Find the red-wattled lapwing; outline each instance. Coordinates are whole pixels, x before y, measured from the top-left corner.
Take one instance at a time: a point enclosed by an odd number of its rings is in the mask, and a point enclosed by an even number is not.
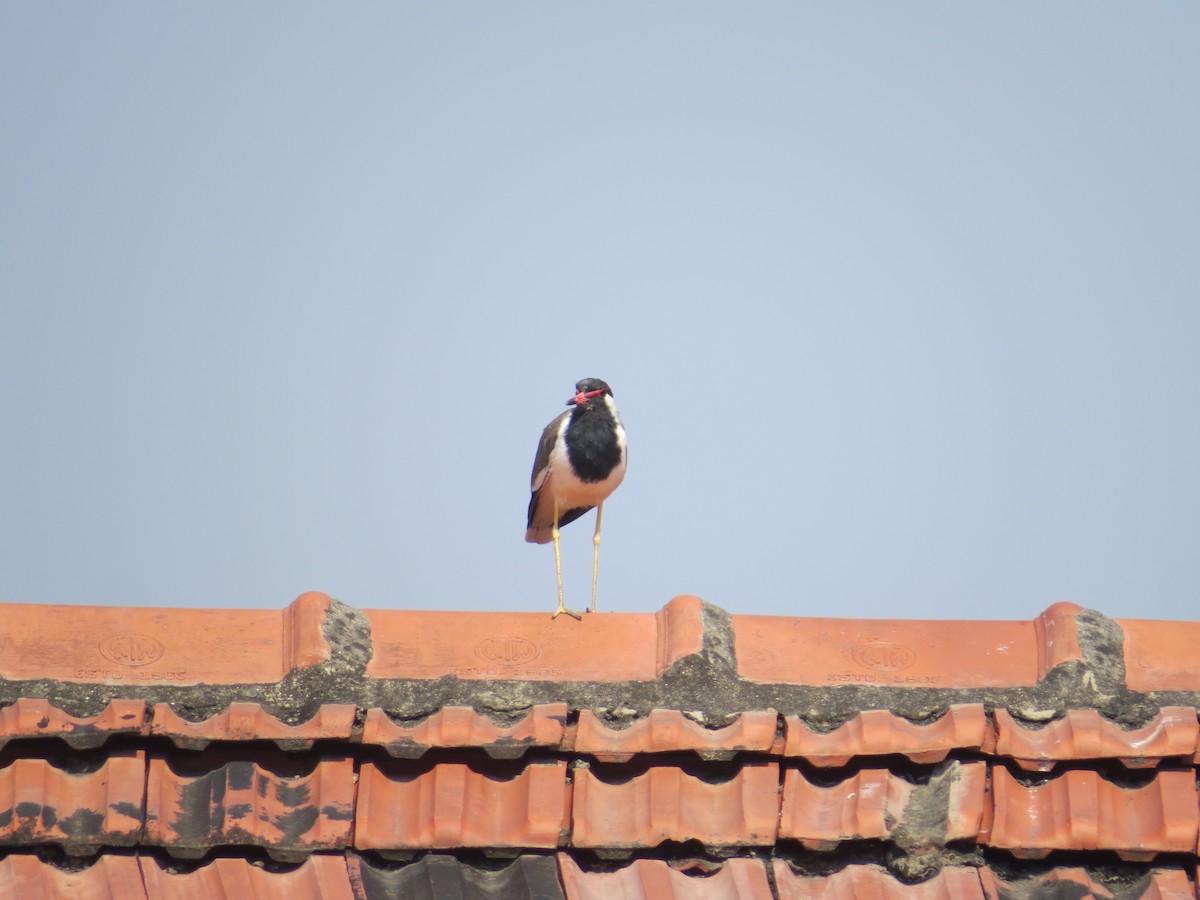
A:
[[[564,606],[558,528],[577,519],[596,506],[597,512],[594,538],[592,596],[589,611],[595,612],[598,575],[598,561],[603,503],[622,481],[626,470],[626,436],[609,386],[601,379],[587,378],[576,383],[576,395],[566,403],[571,408],[554,419],[543,431],[533,466],[526,541],[540,544],[554,542],[558,600],[554,618],[564,612],[578,619],[579,615]]]

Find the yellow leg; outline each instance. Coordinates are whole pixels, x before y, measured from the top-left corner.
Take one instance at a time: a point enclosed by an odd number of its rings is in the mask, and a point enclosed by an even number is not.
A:
[[[558,526],[559,520],[559,509],[557,499],[554,506],[554,513],[551,534],[555,558],[558,604],[552,618],[556,618],[560,614],[565,613],[578,619],[582,618],[579,614],[566,608],[564,604],[564,599],[561,570],[561,562],[559,540],[560,531]]]
[[[593,541],[594,545],[593,562],[592,596],[589,611],[596,612],[596,601],[598,581],[598,563],[601,535],[602,501],[597,507],[596,526]]]

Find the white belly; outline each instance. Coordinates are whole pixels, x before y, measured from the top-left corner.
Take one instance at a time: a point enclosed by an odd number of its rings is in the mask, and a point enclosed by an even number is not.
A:
[[[552,499],[557,501],[560,511],[587,506],[596,506],[604,500],[617,488],[624,478],[626,467],[624,448],[624,434],[619,432],[619,438],[622,449],[621,461],[603,481],[595,482],[584,482],[575,477],[566,458],[565,445],[560,443],[561,452],[552,453],[547,481],[544,488]]]
[[[581,507],[596,506],[612,494],[622,481],[626,470],[626,439],[625,432],[615,405],[609,397],[604,397],[616,424],[616,437],[620,450],[620,461],[603,481],[595,482],[585,482],[577,478],[572,471],[567,454],[566,443],[561,437],[569,423],[564,419],[560,432],[560,439],[551,453],[547,481],[545,487],[551,499],[557,499],[560,511]]]

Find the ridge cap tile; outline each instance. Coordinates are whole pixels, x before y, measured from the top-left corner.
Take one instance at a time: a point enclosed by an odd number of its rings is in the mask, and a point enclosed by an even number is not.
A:
[[[653,682],[711,671],[713,678],[740,680],[749,688],[759,685],[953,690],[1033,687],[1069,663],[1084,667],[1082,687],[1126,677],[1130,691],[1200,691],[1200,675],[1192,661],[1200,623],[1109,618],[1071,603],[1056,603],[1029,621],[811,618],[730,614],[692,595],[677,595],[656,612],[601,614],[580,621],[538,613],[395,610],[359,610],[310,590],[280,610],[81,606],[7,604],[7,630],[0,638],[0,681],[99,685],[135,689],[276,684],[297,673],[334,668],[352,690],[358,680],[434,680],[450,676],[463,681],[586,682]],[[1123,661],[1093,672],[1097,652],[1114,650],[1123,637]],[[354,624],[342,647],[333,630]]]
[[[1171,691],[1200,692],[1200,667],[1196,667],[1196,646],[1200,639],[1200,621],[1170,621],[1139,619],[1115,619],[1124,636],[1123,648],[1127,688],[1132,691],[1149,693]]]
[[[1085,659],[1079,633],[1078,617],[1084,608],[1074,603],[1061,601],[1053,604],[1036,617],[1034,622],[1038,638],[1039,662],[1039,680],[1047,676],[1054,668],[1069,662],[1085,663]]]
[[[1005,621],[803,618],[745,615],[732,615],[736,650],[741,676],[751,682],[828,686],[843,684],[873,687],[912,688],[968,688],[1033,686],[1039,682],[1046,649],[1037,621]]]
[[[656,681],[678,658],[701,649],[703,631],[701,602],[695,597],[676,598],[657,613],[608,613],[577,620],[570,617],[553,618],[543,613],[526,613],[396,610],[363,610],[371,628],[373,655],[365,670],[368,677],[379,679],[434,679],[451,676],[466,680],[589,681]]]
[[[11,681],[51,680],[69,683],[100,683],[118,686],[274,683],[286,674],[282,653],[283,611],[271,610],[77,606],[5,604],[6,629],[0,640],[0,679]]]
[[[300,595],[285,608],[281,617],[282,647],[284,658],[282,667],[285,672],[319,665],[332,659],[333,651],[324,635],[324,624],[333,602],[330,596],[321,592],[309,591]]]
[[[655,614],[659,641],[659,646],[656,677],[660,677],[670,668],[684,658],[701,652],[704,644],[704,601],[693,595],[678,595],[672,599]]]

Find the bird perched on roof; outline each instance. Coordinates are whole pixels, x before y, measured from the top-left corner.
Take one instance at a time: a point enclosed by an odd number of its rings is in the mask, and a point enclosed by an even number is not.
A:
[[[626,470],[626,435],[609,385],[600,379],[586,378],[576,383],[576,395],[566,402],[571,408],[554,419],[543,431],[534,462],[531,483],[532,495],[528,511],[526,542],[542,544],[553,541],[559,602],[553,616],[565,613],[580,619],[579,615],[564,606],[559,541],[559,527],[577,519],[595,506],[597,512],[594,536],[592,594],[589,611],[595,612],[603,503],[622,481]]]

